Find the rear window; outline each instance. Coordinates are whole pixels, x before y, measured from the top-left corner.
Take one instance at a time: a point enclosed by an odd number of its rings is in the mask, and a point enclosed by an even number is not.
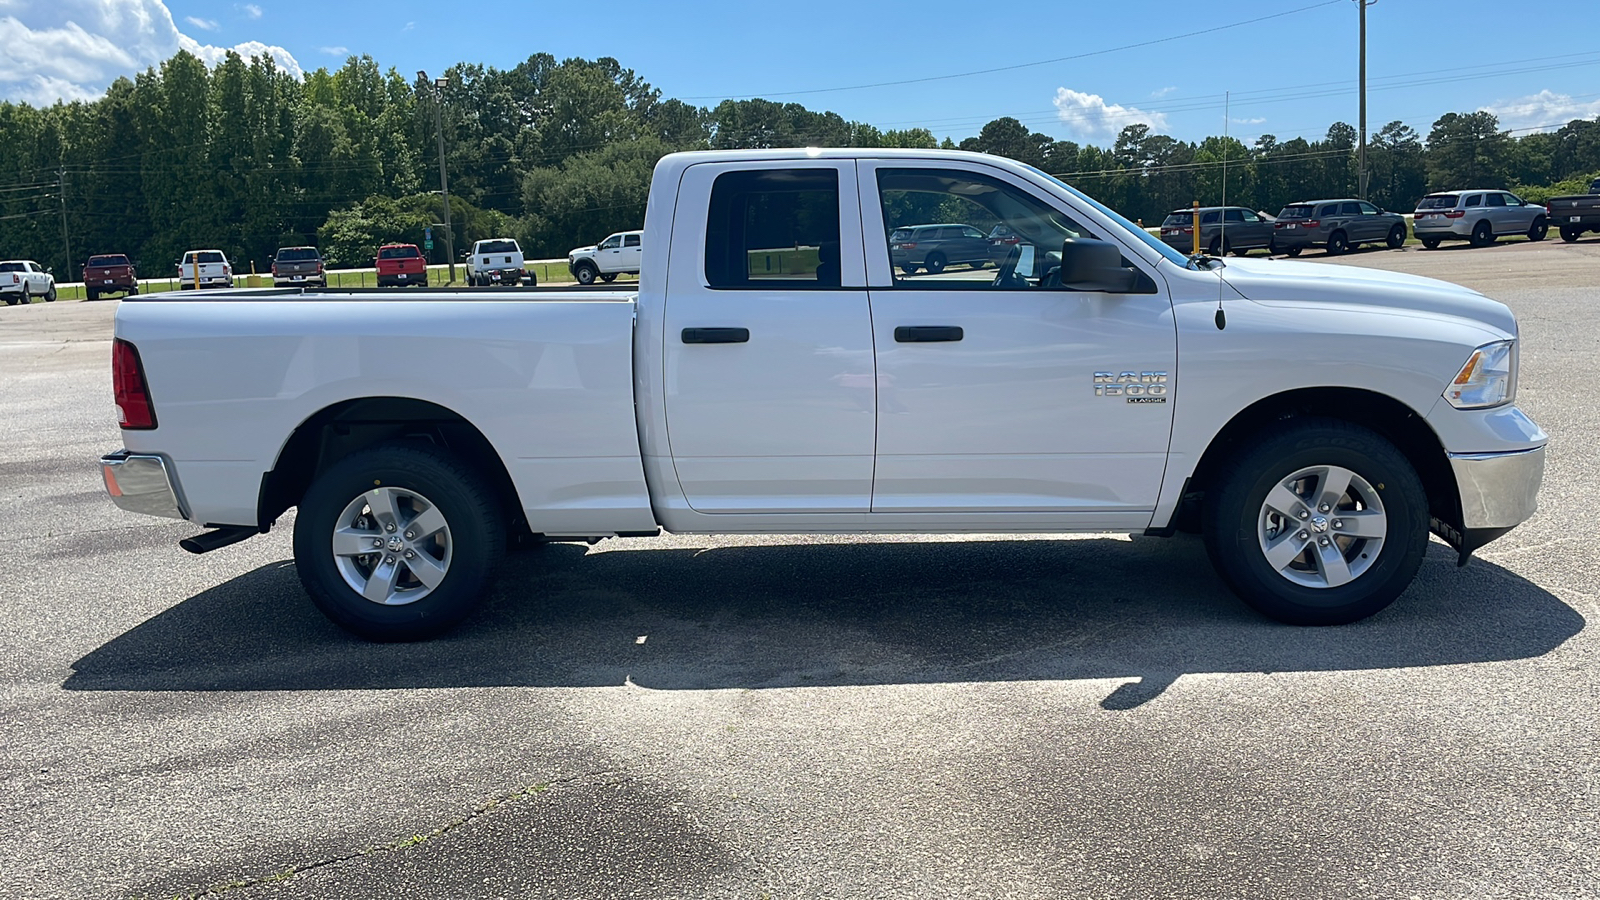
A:
[[[397,247],[384,247],[380,249],[379,256],[380,259],[398,259],[417,258],[420,254],[417,248],[413,246],[399,246]]]
[[[1163,222],[1163,226],[1169,227],[1173,226],[1192,225],[1193,221],[1193,215],[1192,211],[1177,211],[1169,214]]]
[[[198,254],[198,261],[203,264],[224,262],[224,257],[222,253],[218,251],[205,251]]]
[[[128,258],[124,255],[103,255],[91,257],[86,264],[91,267],[104,267],[124,265],[130,265]]]
[[[1278,219],[1297,219],[1312,218],[1314,215],[1314,207],[1310,205],[1296,205],[1284,207],[1278,215]]]
[[[1445,195],[1432,195],[1422,198],[1418,203],[1416,208],[1420,210],[1451,209],[1459,203],[1459,196],[1452,194]]]
[[[0,272],[22,272],[27,271],[23,263],[17,262],[0,263]]]
[[[520,251],[515,241],[509,240],[493,240],[482,242],[478,247],[477,253],[483,254],[506,253],[515,253]]]
[[[276,259],[281,262],[312,261],[320,259],[317,248],[285,248],[278,251]]]
[[[889,238],[891,242],[903,242],[912,240],[913,232],[909,229],[896,229],[891,233]]]
[[[705,271],[708,285],[713,288],[760,286],[839,286],[841,282],[840,251],[840,194],[837,169],[813,169],[729,171],[716,176],[710,195],[705,250]]]

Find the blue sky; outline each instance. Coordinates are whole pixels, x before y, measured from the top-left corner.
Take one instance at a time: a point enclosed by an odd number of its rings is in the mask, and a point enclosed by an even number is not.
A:
[[[959,140],[997,116],[1010,115],[1054,137],[1108,145],[1122,125],[1141,121],[1188,141],[1224,130],[1223,92],[1232,92],[1228,130],[1248,143],[1260,134],[1319,137],[1333,120],[1357,121],[1357,9],[1354,0],[1278,0],[1250,5],[1178,2],[1068,3],[1050,6],[924,0],[881,4],[822,0],[776,5],[741,2],[565,4],[255,0],[247,3],[164,0],[0,0],[0,39],[12,27],[97,33],[89,19],[121,6],[129,13],[103,29],[114,42],[134,16],[168,16],[179,45],[214,55],[240,44],[271,50],[307,69],[338,66],[348,54],[370,54],[386,69],[439,71],[460,60],[506,68],[541,50],[559,58],[612,56],[670,96],[709,106],[726,97],[757,96],[793,101],[886,128],[923,126]],[[1530,7],[1488,0],[1383,0],[1368,9],[1369,130],[1399,118],[1424,133],[1443,112],[1490,108],[1507,128],[1525,130],[1600,114],[1600,49],[1593,37],[1600,9],[1592,0],[1553,0]],[[122,62],[101,52],[78,73],[70,53],[57,49],[50,71],[29,81],[27,66],[1,66],[0,95],[41,102],[51,94],[93,96]],[[126,68],[142,68],[174,41],[161,28]]]

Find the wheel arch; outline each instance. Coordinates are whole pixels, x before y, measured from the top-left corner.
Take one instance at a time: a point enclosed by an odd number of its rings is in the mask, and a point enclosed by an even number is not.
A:
[[[1420,413],[1393,397],[1365,389],[1345,387],[1319,387],[1297,389],[1262,398],[1235,415],[1210,441],[1186,483],[1184,494],[1174,514],[1174,524],[1186,516],[1185,506],[1197,513],[1208,486],[1214,482],[1224,460],[1242,443],[1283,421],[1309,417],[1340,419],[1373,430],[1395,445],[1415,469],[1428,498],[1430,518],[1460,531],[1462,519],[1459,490],[1442,443]]]
[[[272,469],[263,476],[258,505],[259,524],[263,532],[289,508],[297,505],[319,472],[352,453],[389,440],[412,439],[428,441],[462,457],[487,478],[504,506],[507,521],[514,524],[523,518],[517,492],[503,460],[480,429],[464,417],[442,405],[414,398],[378,396],[346,399],[323,408],[299,423],[280,449]]]

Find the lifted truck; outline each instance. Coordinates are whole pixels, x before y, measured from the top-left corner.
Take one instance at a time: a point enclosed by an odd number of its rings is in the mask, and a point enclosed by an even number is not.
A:
[[[1414,578],[1433,528],[1466,559],[1534,513],[1547,437],[1516,405],[1517,323],[1506,306],[1454,284],[1379,271],[1273,260],[1188,258],[1067,184],[1016,161],[963,152],[860,149],[701,152],[669,155],[658,162],[648,202],[638,293],[603,290],[425,291],[401,301],[362,291],[166,294],[123,302],[116,319],[112,374],[125,448],[101,460],[107,490],[120,507],[214,528],[183,543],[199,553],[266,531],[293,506],[296,567],[312,601],[337,624],[372,640],[424,639],[459,623],[485,594],[508,537],[529,532],[558,540],[679,533],[1171,532],[1197,525],[1221,579],[1261,613],[1294,624],[1350,623],[1387,607]],[[1003,224],[1019,237],[997,268],[912,275],[893,268],[886,235],[955,204],[982,231]]]

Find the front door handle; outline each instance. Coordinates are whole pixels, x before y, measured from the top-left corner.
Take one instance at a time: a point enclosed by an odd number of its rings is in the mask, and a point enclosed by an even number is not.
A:
[[[683,328],[681,335],[682,343],[689,344],[744,343],[749,341],[749,329],[741,327],[699,327],[697,328]]]
[[[896,342],[950,342],[961,341],[965,335],[962,328],[958,326],[900,326],[895,328],[894,335]]]

